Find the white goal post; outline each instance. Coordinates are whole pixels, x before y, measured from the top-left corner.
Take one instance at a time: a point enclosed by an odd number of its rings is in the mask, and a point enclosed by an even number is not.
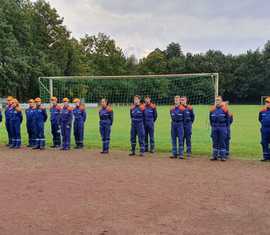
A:
[[[112,76],[66,76],[44,77],[39,77],[40,97],[46,100],[53,96],[59,97],[60,99],[64,96],[71,98],[77,97],[82,98],[86,98],[86,102],[91,102],[101,96],[103,92],[109,96],[107,92],[111,92],[111,95],[118,96],[115,100],[116,103],[128,103],[131,95],[153,95],[153,97],[157,96],[161,103],[166,103],[169,96],[171,100],[173,95],[177,95],[179,90],[179,95],[185,95],[189,96],[191,92],[195,98],[196,91],[198,94],[197,100],[200,95],[209,93],[209,97],[215,97],[219,95],[219,73],[193,73],[191,74],[178,74],[144,75],[134,75]],[[160,91],[162,94],[160,98],[156,93]],[[94,95],[91,93],[97,93]],[[206,85],[202,88],[205,83]]]
[[[269,97],[270,97],[270,95],[266,96],[261,96],[261,105],[264,105],[265,101],[266,98]]]

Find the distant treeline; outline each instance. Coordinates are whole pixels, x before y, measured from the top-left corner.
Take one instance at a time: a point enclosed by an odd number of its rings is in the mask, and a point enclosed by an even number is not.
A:
[[[263,50],[249,51],[242,55],[226,55],[219,51],[210,50],[200,54],[183,53],[179,43],[170,43],[165,50],[156,49],[144,58],[137,60],[135,56],[125,56],[121,48],[117,47],[115,41],[108,36],[101,33],[91,36],[87,35],[79,40],[72,37],[57,12],[45,0],[39,0],[34,3],[28,0],[0,0],[0,96],[13,95],[24,101],[31,97],[39,96],[38,76],[101,75],[118,75],[184,73],[220,72],[220,92],[226,99],[234,103],[259,103],[261,95],[270,95],[270,42],[266,43]]]

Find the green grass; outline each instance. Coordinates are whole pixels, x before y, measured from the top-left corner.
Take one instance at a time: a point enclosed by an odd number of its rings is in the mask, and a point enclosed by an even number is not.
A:
[[[231,105],[230,108],[234,115],[234,122],[232,126],[232,131],[231,152],[234,157],[246,159],[257,159],[261,156],[259,125],[257,118],[260,107],[259,106],[245,105]],[[208,122],[208,116],[209,106],[194,106],[196,117],[193,129],[193,134],[192,138],[193,146],[193,153],[197,155],[210,155],[211,149],[210,128]],[[118,149],[129,150],[130,145],[129,142],[130,124],[129,111],[129,107],[114,107],[115,120],[112,131],[111,142],[112,148]],[[158,151],[163,152],[170,152],[171,147],[170,134],[170,125],[169,106],[160,106],[158,109],[158,119],[156,125],[156,130],[155,134],[156,138],[156,146]],[[85,143],[88,148],[100,148],[101,144],[99,132],[98,119],[98,109],[90,109],[88,112],[88,116],[85,131]],[[6,142],[7,138],[6,132],[3,123],[0,131],[1,143],[3,144]],[[47,145],[51,144],[50,124],[48,120],[46,124],[46,129]],[[25,126],[25,117],[22,129],[23,144],[27,144],[27,136]]]

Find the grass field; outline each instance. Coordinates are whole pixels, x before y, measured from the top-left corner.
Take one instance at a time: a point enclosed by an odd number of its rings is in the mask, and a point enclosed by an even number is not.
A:
[[[257,118],[260,107],[251,105],[231,105],[230,108],[234,115],[234,122],[232,126],[232,135],[231,148],[232,156],[234,157],[246,159],[258,159],[261,155],[259,125]],[[210,155],[211,149],[210,128],[208,122],[208,116],[209,106],[194,106],[196,117],[194,125],[192,138],[193,142],[193,153],[196,155]],[[129,115],[129,107],[114,107],[115,120],[112,131],[111,142],[112,148],[124,150],[129,150],[130,145],[129,142],[130,122]],[[170,127],[169,106],[160,106],[158,109],[158,119],[156,125],[156,143],[157,151],[164,152],[170,152],[171,147],[170,136]],[[85,135],[85,143],[88,148],[100,148],[101,144],[98,123],[98,109],[90,109],[88,112]],[[46,127],[46,136],[48,146],[51,142],[50,124],[47,120]],[[1,141],[3,145],[6,141],[7,136],[3,123],[0,131]],[[27,144],[27,136],[25,128],[25,119],[24,121],[22,129],[23,144]]]

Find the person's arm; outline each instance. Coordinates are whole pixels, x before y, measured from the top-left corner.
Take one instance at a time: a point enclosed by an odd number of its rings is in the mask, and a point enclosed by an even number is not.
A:
[[[263,111],[259,112],[259,117],[258,118],[259,122],[262,122],[262,112]]]
[[[233,115],[234,114],[230,113],[230,124],[232,124],[234,120]]]
[[[111,126],[112,125],[113,125],[114,118],[114,114],[112,109],[110,113]]]
[[[193,123],[195,120],[195,114],[193,109],[192,107],[190,114],[191,112],[191,122]]]
[[[153,110],[154,122],[157,120],[157,115],[158,117],[157,113],[157,109],[156,106]]]
[[[69,111],[69,114],[68,125],[71,127],[73,119],[73,112],[71,108]]]
[[[23,116],[21,110],[19,113],[20,122],[21,124],[23,120]]]
[[[86,121],[87,115],[85,108],[82,113],[84,123]]]
[[[212,127],[213,122],[212,121],[212,117],[211,116],[212,112],[210,110],[209,114],[209,118],[210,126]]]
[[[45,108],[43,108],[42,113],[43,111],[44,122],[46,122],[48,117],[47,112]]]
[[[130,108],[130,119],[132,120],[133,117],[132,112],[132,108]]]

